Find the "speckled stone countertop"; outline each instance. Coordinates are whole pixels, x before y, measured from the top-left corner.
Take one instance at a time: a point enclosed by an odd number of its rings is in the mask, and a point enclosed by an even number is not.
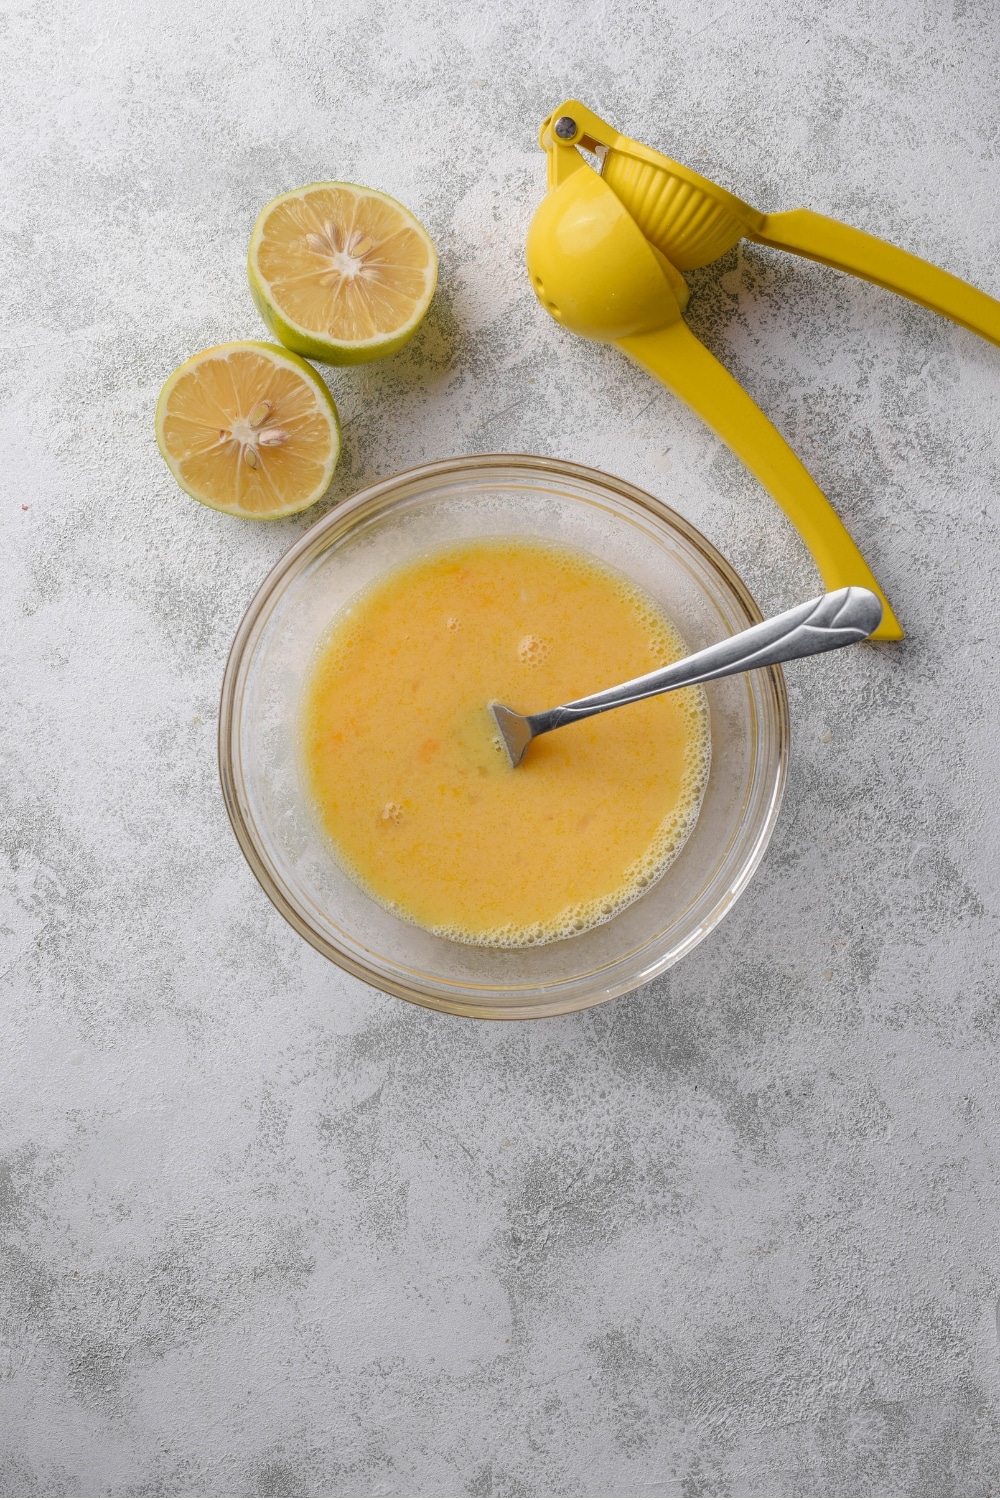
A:
[[[386,364],[329,376],[345,422],[345,455],[325,506],[396,470],[461,452],[524,451],[566,457],[620,474],[679,508],[726,553],[769,612],[815,592],[813,565],[775,505],[699,422],[620,356],[563,334],[536,304],[521,264],[525,228],[545,182],[537,123],[568,94],[767,210],[806,204],[886,236],[1000,295],[1000,14],[993,0],[578,0],[495,0],[90,3],[0,4],[2,527],[0,1281],[0,1488],[5,1495],[404,1495],[995,1494],[1000,1480],[997,695],[1000,350],[887,293],[804,261],[749,246],[692,277],[691,324],[776,419],[846,518],[909,631],[902,647],[863,648],[789,668],[795,755],[781,824],[752,887],[708,942],[646,990],[575,1018],[502,1026],[452,1020],[368,990],[317,956],[273,912],[241,858],[216,785],[215,706],[228,644],[256,585],[318,512],[267,528],[206,512],[178,491],[155,450],[152,408],[165,375],[203,345],[262,333],[244,281],[244,252],[256,210],[276,192],[335,175],[388,189],[419,213],[441,248],[441,291],[418,339]]]

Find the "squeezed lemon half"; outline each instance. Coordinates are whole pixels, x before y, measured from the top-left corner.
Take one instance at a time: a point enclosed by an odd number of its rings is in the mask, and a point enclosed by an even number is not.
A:
[[[340,425],[335,403],[320,376],[293,352],[263,342],[233,342],[204,350],[180,366],[167,380],[159,397],[156,414],[157,441],[162,455],[182,490],[206,505],[242,517],[279,518],[303,510],[317,501],[328,488],[340,451]]]
[[[416,218],[395,199],[377,191],[342,182],[317,183],[275,198],[260,213],[251,236],[247,274],[255,302],[268,327],[285,346],[311,358],[340,365],[369,361],[394,353],[413,335],[428,309],[437,281],[437,255],[430,237]]]

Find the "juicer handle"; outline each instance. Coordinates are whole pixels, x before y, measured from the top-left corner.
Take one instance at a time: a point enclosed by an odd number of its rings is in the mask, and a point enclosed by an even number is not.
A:
[[[761,229],[745,232],[748,239],[809,258],[882,286],[932,310],[1000,346],[1000,302],[957,277],[881,239],[805,208],[765,215]]]
[[[856,584],[876,592],[883,605],[883,617],[872,639],[900,640],[904,634],[878,583],[833,508],[792,449],[744,389],[693,334],[681,319],[660,330],[620,339],[617,346],[690,406],[745,464],[780,505],[799,532],[815,560],[828,591]]]

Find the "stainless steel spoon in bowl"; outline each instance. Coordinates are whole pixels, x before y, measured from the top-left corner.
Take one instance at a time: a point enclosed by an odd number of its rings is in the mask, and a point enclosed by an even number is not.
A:
[[[520,765],[529,744],[535,737],[576,721],[659,694],[750,670],[836,649],[865,638],[877,629],[882,617],[882,605],[877,595],[865,588],[854,585],[822,595],[663,668],[558,707],[524,716],[495,701],[489,705],[512,767]]]

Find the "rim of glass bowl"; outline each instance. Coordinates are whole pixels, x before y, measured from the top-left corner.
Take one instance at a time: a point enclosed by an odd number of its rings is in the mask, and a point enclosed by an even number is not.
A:
[[[774,768],[766,786],[759,742],[762,725],[751,726],[758,745],[745,816],[755,812],[760,821],[755,838],[721,898],[694,931],[629,974],[596,972],[534,987],[538,1002],[512,1007],[489,1003],[505,991],[499,986],[460,986],[422,974],[423,987],[371,966],[315,929],[268,857],[266,841],[257,835],[245,790],[240,745],[240,718],[246,674],[258,641],[288,581],[306,563],[378,513],[394,498],[412,498],[414,487],[459,476],[488,477],[492,471],[577,480],[610,493],[678,532],[723,581],[753,624],[763,619],[759,607],[740,577],[717,549],[685,518],[657,498],[617,477],[571,462],[521,454],[486,454],[450,459],[402,471],[355,494],[321,517],[279,560],[264,579],[243,615],[229,654],[221,690],[218,738],[219,773],[226,809],[240,848],[264,892],[288,923],[321,954],[351,974],[382,991],[435,1010],[482,1019],[532,1019],[578,1011],[625,994],[652,980],[687,954],[715,928],[747,886],[766,851],[779,814],[787,778],[790,732],[788,695],[780,666],[761,671],[774,714]],[[504,987],[522,994],[521,987]]]

